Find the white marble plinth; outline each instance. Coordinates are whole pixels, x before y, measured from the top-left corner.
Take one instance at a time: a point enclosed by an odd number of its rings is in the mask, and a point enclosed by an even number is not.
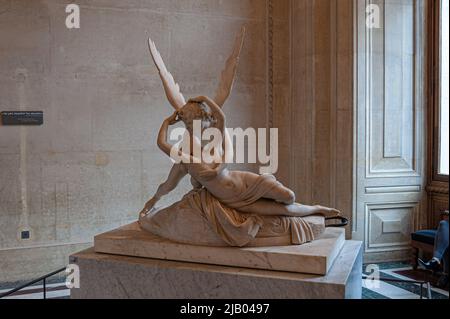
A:
[[[71,297],[75,299],[94,298],[162,298],[192,299],[205,298],[232,299],[278,299],[282,298],[327,299],[361,298],[362,257],[361,242],[357,241],[346,241],[334,264],[326,275],[317,275],[213,265],[134,257],[97,253],[92,249],[80,252],[71,257],[71,263],[76,263],[80,270],[80,289],[71,289]]]
[[[95,237],[94,248],[96,252],[129,256],[209,264],[294,272],[325,275],[328,271],[345,243],[345,229],[328,228],[320,238],[310,243],[298,245],[267,247],[247,247],[243,248],[231,247],[219,247],[197,246],[172,242],[161,238],[142,230],[137,223],[135,223],[101,234]]]

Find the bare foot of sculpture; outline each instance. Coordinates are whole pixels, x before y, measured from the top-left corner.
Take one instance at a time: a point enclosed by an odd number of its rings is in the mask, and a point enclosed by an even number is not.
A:
[[[341,216],[341,212],[340,211],[336,209],[318,205],[313,206],[318,210],[318,214],[322,215],[326,218],[329,218]]]

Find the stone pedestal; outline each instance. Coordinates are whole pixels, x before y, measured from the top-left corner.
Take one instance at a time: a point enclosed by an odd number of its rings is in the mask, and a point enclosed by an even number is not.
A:
[[[357,298],[361,297],[362,256],[361,241],[346,241],[326,275],[306,274],[282,271],[256,269],[164,260],[138,257],[131,257],[95,252],[93,248],[71,255],[71,262],[78,264],[80,271],[80,288],[71,290],[71,297],[75,299],[84,298],[214,298],[226,299],[261,298],[267,299],[290,298],[325,299]]]
[[[327,228],[322,236],[312,242],[301,245],[262,247],[247,247],[243,248],[233,247],[220,247],[198,246],[173,242],[156,236],[141,229],[137,223],[133,223],[96,236],[94,242],[95,252],[119,255],[198,263],[261,269],[325,275],[333,265],[335,259],[339,254],[345,242],[345,230],[340,228]]]

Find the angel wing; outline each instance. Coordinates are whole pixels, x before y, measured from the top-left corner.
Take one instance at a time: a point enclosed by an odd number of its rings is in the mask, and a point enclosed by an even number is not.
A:
[[[245,34],[245,27],[242,27],[240,33],[237,35],[232,53],[229,57],[226,62],[225,67],[221,74],[221,78],[220,83],[215,96],[214,100],[221,108],[227,99],[231,92],[237,68],[239,60],[239,56],[242,48]]]
[[[171,105],[177,110],[184,106],[186,103],[185,99],[180,90],[179,85],[175,81],[172,75],[168,71],[160,54],[156,48],[155,43],[149,38],[148,40],[150,52],[153,60],[159,72],[160,77],[162,81],[166,95]]]

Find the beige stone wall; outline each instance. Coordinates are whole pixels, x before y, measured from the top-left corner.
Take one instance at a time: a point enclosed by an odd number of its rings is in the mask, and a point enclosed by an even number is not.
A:
[[[266,66],[267,4],[265,0],[83,0],[71,1],[49,0],[0,0],[0,110],[44,110],[45,125],[38,127],[0,127],[0,282],[32,278],[66,264],[68,254],[89,244],[95,234],[133,220],[146,200],[166,176],[170,163],[156,147],[155,140],[162,118],[170,114],[171,109],[166,101],[159,78],[149,56],[146,39],[152,37],[186,96],[214,93],[223,64],[232,47],[235,34],[243,23],[247,23],[248,31],[234,91],[225,108],[231,127],[266,127]],[[70,30],[65,27],[65,5],[74,2],[81,7],[81,28]],[[179,198],[189,187],[187,179],[162,205]],[[19,232],[26,227],[31,230],[31,240],[20,240]]]
[[[307,204],[321,204],[335,207],[341,210],[348,219],[352,217],[353,146],[353,0],[282,0],[274,2],[276,6],[274,12],[275,22],[274,51],[274,125],[280,129],[280,163],[287,163],[280,166],[279,177],[295,191],[299,202]],[[351,228],[347,227],[347,236],[351,236]]]

